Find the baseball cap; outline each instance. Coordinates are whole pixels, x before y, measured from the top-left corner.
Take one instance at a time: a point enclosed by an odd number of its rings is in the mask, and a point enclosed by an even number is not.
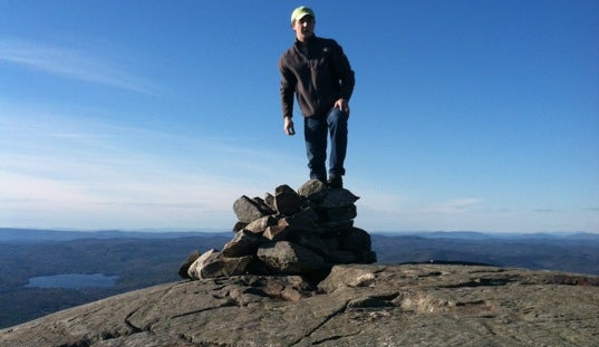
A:
[[[293,11],[291,15],[291,20],[292,24],[295,21],[299,20],[308,15],[312,16],[314,19],[315,17],[313,10],[305,6],[300,6]]]

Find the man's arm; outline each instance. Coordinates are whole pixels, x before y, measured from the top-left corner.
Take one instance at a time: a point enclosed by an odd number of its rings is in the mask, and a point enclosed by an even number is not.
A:
[[[291,136],[295,135],[294,123],[293,122],[291,118],[292,117],[284,117],[284,131],[287,135]]]
[[[352,95],[355,83],[355,75],[352,69],[348,59],[346,55],[345,55],[341,46],[337,44],[337,53],[335,59],[335,69],[341,83],[340,88],[340,98],[335,105],[336,108],[338,103],[344,103],[340,100],[345,100],[346,105],[348,103]]]
[[[282,109],[283,117],[285,118],[287,117],[292,118],[293,114],[293,106],[295,89],[297,81],[294,75],[285,65],[282,57],[279,63],[279,70],[281,75],[280,90],[280,97]]]
[[[284,131],[286,134],[291,136],[295,134],[294,125],[292,120],[293,112],[293,107],[295,87],[295,76],[284,65],[282,59],[279,62],[279,70],[281,75],[280,96],[284,121]]]

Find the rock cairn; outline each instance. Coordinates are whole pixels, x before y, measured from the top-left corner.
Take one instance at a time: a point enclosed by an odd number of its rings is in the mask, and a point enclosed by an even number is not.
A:
[[[266,193],[264,198],[242,196],[234,202],[233,209],[238,219],[233,229],[235,235],[220,251],[213,249],[202,254],[197,251],[191,254],[178,271],[182,278],[199,279],[226,277],[248,274],[269,275],[312,275],[320,277],[329,273],[333,265],[354,263],[367,264],[376,262],[376,254],[372,251],[370,235],[364,230],[354,227],[354,218],[358,215],[355,203],[359,198],[346,189],[340,188],[329,188],[318,180],[309,180],[296,191],[287,185],[278,186],[272,194]]]

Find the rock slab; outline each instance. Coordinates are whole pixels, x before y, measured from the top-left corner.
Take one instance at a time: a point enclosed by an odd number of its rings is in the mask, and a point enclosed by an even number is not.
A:
[[[230,347],[269,346],[273,347],[408,346],[599,346],[599,277],[564,273],[478,266],[426,264],[384,266],[351,264],[334,266],[327,277],[316,286],[306,282],[301,276],[271,276],[249,275],[171,283],[123,294],[60,312],[20,325],[0,331],[0,347],[162,347],[166,346],[193,347],[215,346]]]

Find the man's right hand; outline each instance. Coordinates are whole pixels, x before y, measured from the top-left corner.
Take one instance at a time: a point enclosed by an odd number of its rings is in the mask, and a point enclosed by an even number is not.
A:
[[[284,117],[284,130],[287,135],[291,136],[295,135],[294,123],[293,122],[291,118],[292,117]]]

